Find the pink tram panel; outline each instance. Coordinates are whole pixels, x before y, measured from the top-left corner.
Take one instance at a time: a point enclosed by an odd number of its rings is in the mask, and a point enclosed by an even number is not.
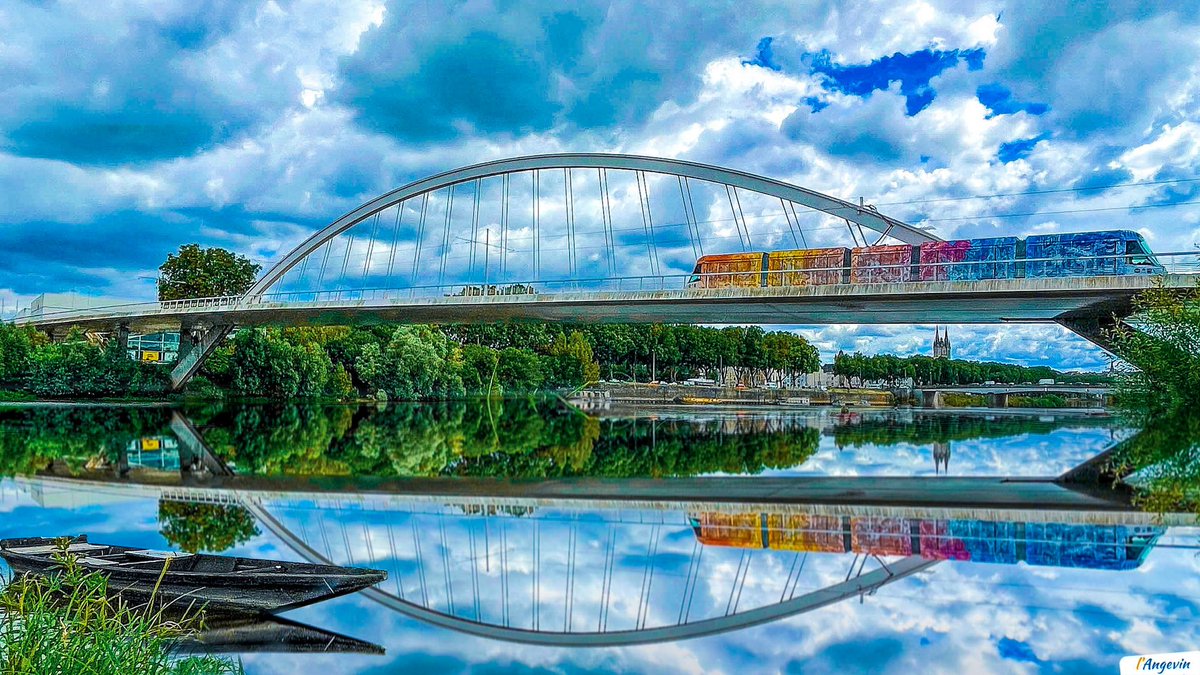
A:
[[[851,283],[889,283],[909,281],[912,277],[912,245],[886,245],[884,246],[858,247],[851,250]]]
[[[919,540],[921,556],[927,559],[967,561],[972,558],[965,542],[961,539],[951,535],[948,522],[943,520],[920,520],[919,525]]]
[[[944,263],[957,263],[966,261],[971,247],[971,241],[962,240],[958,241],[938,242],[928,242],[921,244],[919,249],[920,261],[920,281],[940,281],[950,279],[950,266]]]

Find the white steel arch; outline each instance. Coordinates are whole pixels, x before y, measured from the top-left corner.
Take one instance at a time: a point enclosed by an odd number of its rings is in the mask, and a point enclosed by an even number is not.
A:
[[[496,176],[549,169],[610,169],[661,174],[699,180],[767,195],[829,214],[907,243],[916,244],[940,239],[926,231],[880,213],[872,207],[860,205],[784,182],[740,171],[690,161],[631,155],[596,153],[566,153],[527,156],[482,163],[453,170],[416,181],[373,199],[341,217],[308,238],[267,271],[246,294],[247,299],[262,295],[294,267],[329,241],[375,214],[412,198],[457,185]]]

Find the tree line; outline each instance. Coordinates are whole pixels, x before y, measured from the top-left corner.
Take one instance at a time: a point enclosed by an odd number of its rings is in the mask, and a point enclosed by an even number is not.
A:
[[[1030,367],[1010,364],[938,358],[923,356],[900,357],[893,355],[866,356],[860,353],[847,354],[840,351],[835,357],[833,367],[834,374],[863,381],[880,382],[893,386],[909,378],[917,385],[956,385],[977,384],[990,381],[1007,384],[1035,383],[1042,379],[1053,379],[1057,382],[1096,384],[1111,382],[1111,377],[1103,373],[1064,373],[1045,366]]]

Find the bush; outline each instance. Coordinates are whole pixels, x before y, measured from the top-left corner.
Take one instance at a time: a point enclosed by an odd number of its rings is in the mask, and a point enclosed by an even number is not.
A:
[[[313,343],[295,344],[286,339],[278,329],[255,328],[239,331],[233,340],[234,356],[231,372],[232,390],[244,395],[277,398],[309,397],[324,395],[333,367],[329,357],[319,345]]]
[[[497,378],[505,391],[514,392],[532,392],[542,387],[545,377],[541,361],[535,353],[527,349],[509,347],[499,352],[497,366]]]
[[[1183,410],[1195,410],[1200,403],[1200,288],[1181,290],[1166,288],[1160,283],[1136,297],[1134,301],[1136,328],[1124,328],[1113,331],[1110,335],[1116,353],[1134,367],[1125,370],[1118,382],[1116,401],[1119,406],[1134,414],[1154,417],[1171,415]]]
[[[941,398],[943,404],[949,407],[981,407],[986,405],[986,400],[984,396],[972,394],[954,393],[942,393]]]

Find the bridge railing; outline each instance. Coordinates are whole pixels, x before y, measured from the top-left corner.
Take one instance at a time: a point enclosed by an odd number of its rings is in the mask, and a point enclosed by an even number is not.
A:
[[[1066,260],[1073,262],[1091,262],[1089,274],[1074,274],[1051,270],[1036,272],[1036,278],[1103,276],[1094,272],[1108,262],[1115,263],[1133,257],[1127,253],[1097,256],[1078,256],[1071,258],[1035,258],[1014,260],[956,261],[921,263],[888,263],[857,267],[845,265],[774,270],[733,270],[712,272],[571,279],[537,279],[505,282],[481,281],[398,287],[375,287],[323,290],[272,291],[252,299],[253,303],[329,303],[445,297],[503,296],[577,292],[629,292],[665,291],[818,285],[836,285],[857,276],[868,278],[854,283],[900,283],[920,281],[977,281],[1012,278],[1013,274],[997,273],[998,270],[1020,270],[1028,276],[1030,264],[1061,264]],[[1200,251],[1158,254],[1158,264],[1143,267],[1160,267],[1167,273],[1200,273]]]
[[[845,279],[867,276],[867,280],[854,282],[891,284],[924,281],[983,281],[992,278],[1012,278],[1007,274],[994,274],[997,268],[1024,269],[1027,279],[1030,263],[1063,263],[1064,258],[1037,259],[874,264],[867,266],[837,266],[768,270],[729,270],[713,272],[570,279],[537,279],[509,281],[463,281],[442,284],[315,290],[274,291],[253,297],[227,296],[125,304],[47,312],[17,318],[18,323],[59,322],[109,316],[145,316],[159,314],[218,312],[267,305],[311,303],[327,304],[432,298],[517,296],[579,292],[643,292],[818,285],[838,285]],[[1154,254],[1166,274],[1200,274],[1200,250]],[[1079,256],[1068,259],[1073,262],[1093,261],[1090,270],[1096,270],[1101,261],[1115,261],[1136,256],[1115,254],[1099,256]],[[1038,273],[1037,278],[1086,277],[1105,276],[1101,274],[1071,274],[1062,272]],[[992,269],[991,275],[973,274],[972,269]]]

